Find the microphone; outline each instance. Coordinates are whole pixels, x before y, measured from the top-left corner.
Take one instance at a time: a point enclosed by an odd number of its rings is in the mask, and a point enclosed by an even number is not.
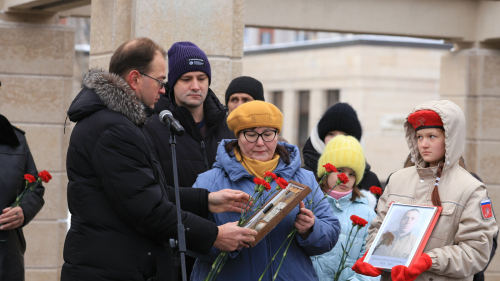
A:
[[[160,112],[159,116],[159,120],[166,125],[170,127],[171,131],[179,136],[181,136],[185,133],[185,129],[180,124],[173,116],[171,112],[168,110],[164,110]]]

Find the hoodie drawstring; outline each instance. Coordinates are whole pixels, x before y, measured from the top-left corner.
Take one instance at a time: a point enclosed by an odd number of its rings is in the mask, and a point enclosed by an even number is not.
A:
[[[443,162],[439,164],[437,174],[435,185],[431,195],[431,199],[434,206],[437,206],[442,207],[438,189],[439,183],[441,177],[444,164]]]

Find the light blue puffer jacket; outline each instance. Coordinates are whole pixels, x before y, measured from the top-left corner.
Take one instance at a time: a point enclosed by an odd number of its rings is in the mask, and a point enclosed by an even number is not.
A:
[[[364,197],[351,201],[351,194],[344,196],[338,200],[329,196],[327,198],[328,201],[334,214],[339,220],[341,224],[341,233],[337,244],[330,252],[320,255],[311,257],[315,269],[318,275],[320,281],[333,280],[335,273],[338,268],[343,251],[341,245],[347,248],[346,243],[347,238],[352,227],[351,215],[356,215],[368,221],[368,224],[359,231],[356,237],[346,262],[347,268],[342,272],[339,280],[343,281],[347,280],[358,281],[378,281],[381,277],[371,277],[358,274],[351,269],[355,262],[364,255],[365,251],[366,239],[368,236],[368,227],[376,215],[372,207],[368,205],[368,197],[375,197],[370,193],[362,190]],[[352,235],[356,234],[356,227]]]
[[[286,258],[282,265],[276,280],[319,280],[311,262],[310,256],[323,254],[333,249],[337,241],[340,230],[339,222],[332,212],[327,201],[323,200],[315,210],[315,222],[312,233],[304,240],[297,234],[290,245]],[[217,280],[257,281],[275,253],[285,240],[287,236],[294,227],[295,218],[299,210],[298,206],[286,217],[265,237],[254,248],[244,248],[239,251],[231,252],[229,258],[218,276]],[[253,178],[235,157],[230,157],[226,152],[224,146],[231,140],[223,140],[219,146],[214,168],[198,176],[194,188],[204,188],[212,192],[228,188],[243,191],[252,195],[255,187]],[[296,146],[280,142],[279,144],[284,145],[290,153],[291,165],[286,165],[281,159],[273,173],[287,180],[294,180],[309,186],[313,191],[318,186],[313,173],[300,168],[301,162],[299,151]],[[191,277],[192,281],[202,280],[207,276],[213,263],[220,251],[212,247],[211,253],[204,256],[199,256],[193,269]],[[210,214],[210,219],[219,225],[239,220],[240,214],[235,212],[227,212],[219,214]],[[262,280],[271,280],[276,272],[281,260],[282,254],[278,254]],[[322,192],[317,192],[313,201],[319,202],[323,196]],[[311,192],[304,201],[309,200],[314,192]],[[270,187],[275,188],[277,183],[272,182]]]

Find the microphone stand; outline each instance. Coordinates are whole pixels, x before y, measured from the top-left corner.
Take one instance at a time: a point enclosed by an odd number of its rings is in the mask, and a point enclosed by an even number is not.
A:
[[[177,214],[177,228],[178,236],[177,240],[173,239],[169,239],[170,246],[174,252],[174,268],[179,268],[180,266],[182,277],[182,281],[187,281],[186,266],[185,256],[186,252],[186,246],[185,231],[186,231],[182,222],[181,216],[180,197],[178,181],[177,163],[176,158],[176,133],[174,129],[170,126],[170,122],[168,122],[168,127],[170,131],[170,137],[169,144],[171,147],[173,166],[174,185],[175,193],[175,202]],[[176,269],[176,274],[178,271]]]

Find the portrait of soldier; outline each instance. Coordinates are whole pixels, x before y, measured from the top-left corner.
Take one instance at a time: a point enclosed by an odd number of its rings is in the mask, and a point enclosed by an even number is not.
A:
[[[373,255],[386,256],[397,258],[408,259],[414,246],[417,241],[417,237],[411,232],[419,219],[420,214],[419,210],[415,209],[411,209],[406,212],[402,217],[400,221],[398,229],[394,231],[387,231],[382,235],[381,240],[373,251]]]

